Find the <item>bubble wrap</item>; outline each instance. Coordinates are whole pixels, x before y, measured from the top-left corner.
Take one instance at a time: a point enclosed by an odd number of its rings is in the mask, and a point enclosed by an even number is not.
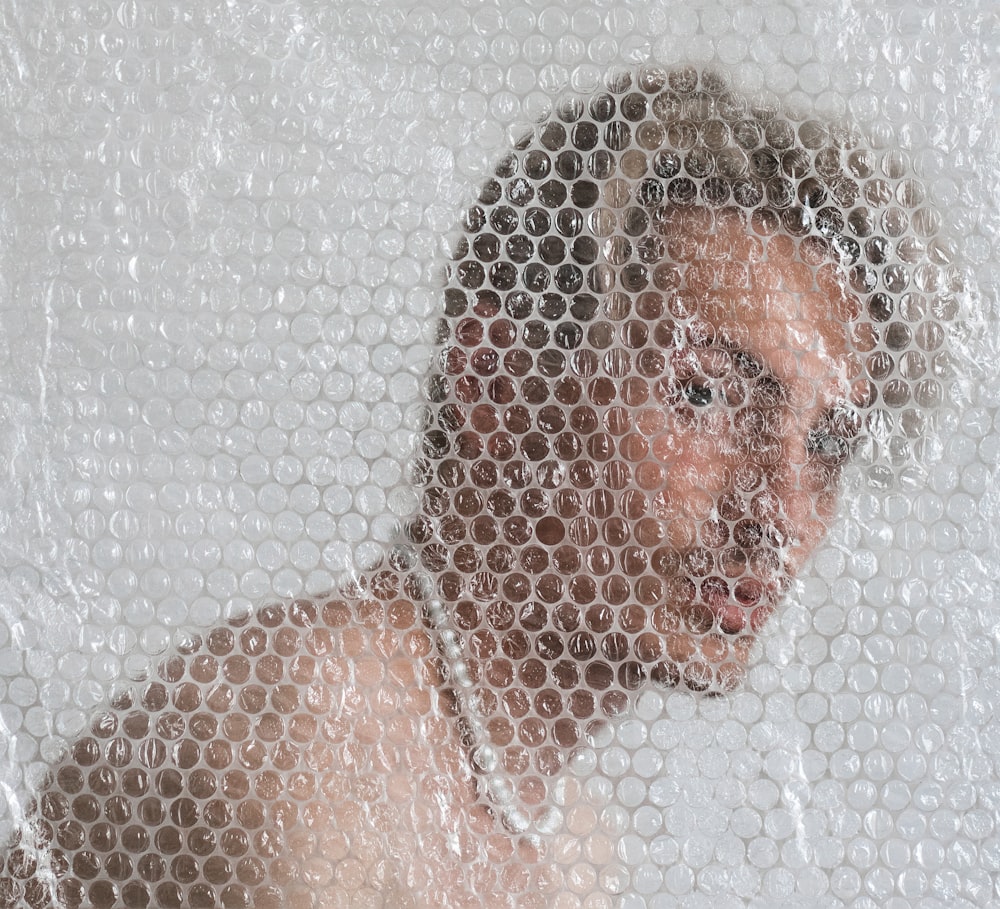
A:
[[[0,8],[0,232],[0,861],[0,907],[126,907],[937,907],[1000,906],[997,482],[998,90],[1000,19],[992,3],[440,3],[67,1]]]

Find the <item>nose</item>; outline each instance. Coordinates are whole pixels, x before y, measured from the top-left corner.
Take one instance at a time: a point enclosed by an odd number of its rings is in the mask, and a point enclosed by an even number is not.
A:
[[[693,404],[681,399],[665,407],[664,427],[651,441],[651,452],[659,466],[663,484],[657,498],[657,516],[665,522],[667,535],[673,547],[684,550],[696,545],[699,527],[717,515],[719,498],[734,488],[734,475],[740,464],[746,460],[746,447],[741,442],[731,414],[725,407]]]

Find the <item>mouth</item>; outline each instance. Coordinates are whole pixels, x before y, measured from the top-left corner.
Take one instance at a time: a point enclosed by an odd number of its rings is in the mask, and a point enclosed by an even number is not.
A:
[[[744,577],[733,583],[717,575],[705,579],[701,582],[699,602],[713,617],[721,631],[726,635],[733,636],[749,631],[754,634],[759,633],[775,610],[782,586],[776,578],[766,582],[754,577]]]

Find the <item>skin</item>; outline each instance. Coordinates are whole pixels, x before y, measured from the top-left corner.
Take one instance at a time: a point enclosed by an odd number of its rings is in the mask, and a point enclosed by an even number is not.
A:
[[[713,516],[723,495],[733,490],[733,472],[747,463],[767,471],[767,488],[780,512],[784,540],[789,541],[781,574],[793,578],[823,537],[837,507],[837,472],[807,450],[808,434],[831,409],[852,397],[852,381],[860,370],[850,352],[845,327],[857,317],[858,301],[846,292],[832,264],[803,261],[801,246],[783,233],[763,238],[748,232],[740,216],[722,214],[712,231],[708,213],[697,210],[672,216],[663,233],[682,265],[688,259],[684,277],[697,302],[684,308],[702,334],[736,340],[736,346],[758,360],[782,387],[780,402],[767,414],[778,426],[770,433],[778,454],[756,458],[740,444],[746,433],[731,409],[702,416],[690,403],[643,408],[635,420],[662,466],[653,479],[664,491],[661,513],[669,543],[681,552],[692,547],[697,528]],[[684,341],[671,357],[679,377],[732,375],[731,359],[717,349],[705,350]],[[723,625],[730,631],[742,630],[748,617],[728,608]],[[775,605],[772,601],[761,616],[751,617],[754,632],[759,630]]]
[[[581,906],[595,888],[596,869],[613,866],[614,847],[585,803],[567,811],[565,832],[544,844],[507,833],[480,803],[443,680],[447,672],[400,576],[383,571],[343,600],[265,609],[242,625],[213,630],[164,662],[148,685],[95,718],[93,731],[76,743],[41,793],[29,824],[10,850],[0,882],[0,907],[60,904],[106,906],[175,905],[282,907],[411,906]],[[737,685],[754,639],[787,585],[820,541],[837,505],[837,469],[809,450],[809,434],[851,391],[857,368],[849,353],[845,327],[856,317],[857,302],[845,293],[834,268],[783,234],[754,231],[737,216],[695,210],[666,217],[661,232],[682,291],[670,299],[670,312],[683,329],[666,355],[674,382],[654,386],[652,396],[633,410],[621,450],[655,505],[637,533],[686,557],[710,536],[714,521],[740,470],[760,470],[767,478],[765,492],[747,508],[781,537],[780,556],[747,575],[739,604],[710,586],[656,608],[650,619],[673,663],[725,668],[723,686]],[[699,404],[709,392],[743,401],[733,364],[742,355],[781,384],[780,397],[743,418],[769,420],[770,450],[747,456],[747,429],[730,408]],[[728,348],[699,343],[704,337],[727,339]]]

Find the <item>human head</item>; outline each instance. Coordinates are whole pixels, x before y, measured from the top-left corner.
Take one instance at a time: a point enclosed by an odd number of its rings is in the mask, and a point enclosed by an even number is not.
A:
[[[423,449],[424,509],[409,528],[486,686],[551,690],[551,704],[533,707],[541,716],[584,715],[599,699],[609,713],[647,678],[702,690],[736,685],[756,634],[822,536],[834,512],[840,472],[879,390],[873,368],[892,335],[877,324],[893,320],[932,218],[913,219],[896,203],[903,176],[876,173],[876,161],[856,130],[788,116],[776,105],[754,104],[717,73],[651,68],[609,79],[608,91],[566,105],[503,161],[468,214],[446,294],[445,349],[429,387],[432,406]]]

